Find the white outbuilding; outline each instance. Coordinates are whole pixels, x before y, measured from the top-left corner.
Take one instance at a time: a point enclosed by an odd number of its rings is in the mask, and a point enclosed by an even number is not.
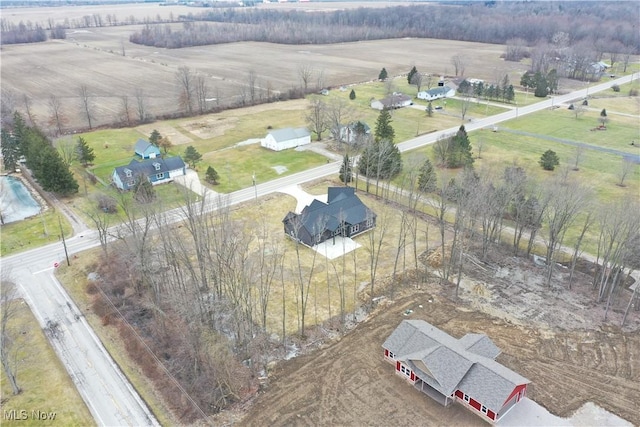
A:
[[[276,151],[280,151],[285,149],[294,148],[303,145],[309,144],[311,141],[311,134],[309,130],[305,128],[286,128],[282,129],[274,130],[268,132],[267,136],[261,140],[261,146]]]

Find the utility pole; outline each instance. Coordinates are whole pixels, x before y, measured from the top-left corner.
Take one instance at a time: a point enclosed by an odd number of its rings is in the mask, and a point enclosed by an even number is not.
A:
[[[61,234],[63,245],[65,253],[66,261],[67,261],[67,265],[70,266],[70,262],[67,249],[64,233],[62,228],[60,216],[58,216],[60,232]]]
[[[255,196],[256,204],[258,200],[257,189],[256,177],[255,172],[253,172],[252,177],[253,184],[255,193]]]

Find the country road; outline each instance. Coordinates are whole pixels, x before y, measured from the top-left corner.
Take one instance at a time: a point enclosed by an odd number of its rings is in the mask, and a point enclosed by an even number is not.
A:
[[[114,362],[69,296],[54,276],[54,263],[66,262],[63,245],[59,242],[0,259],[3,273],[16,283],[21,294],[28,303],[41,325],[47,332],[52,344],[98,424],[112,426],[128,425],[133,426],[154,425],[158,423],[145,404]],[[227,195],[219,195],[227,205],[234,205],[278,191],[285,187],[310,181],[339,173],[340,160],[305,171],[253,186]],[[588,94],[608,89],[614,84],[624,84],[633,80],[635,76],[627,76],[534,104],[517,108],[494,116],[465,123],[468,132],[493,126],[501,122],[551,107],[556,104],[583,98]],[[100,245],[96,230],[85,230],[66,240],[69,255],[75,254]],[[454,133],[457,127],[418,137],[398,144],[400,151],[404,152],[432,144],[442,136]],[[181,207],[165,212],[170,221],[177,222],[184,218]],[[115,235],[124,231],[120,225],[110,228],[110,234]],[[219,204],[212,199],[206,208],[215,209]]]

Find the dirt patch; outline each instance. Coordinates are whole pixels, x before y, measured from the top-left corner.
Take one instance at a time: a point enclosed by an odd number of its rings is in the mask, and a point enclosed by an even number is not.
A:
[[[193,142],[193,139],[182,133],[177,129],[168,123],[166,122],[156,122],[154,123],[140,126],[136,128],[143,135],[148,139],[153,130],[157,130],[163,137],[168,137],[173,145],[180,145],[187,144]]]
[[[217,115],[208,115],[200,117],[195,121],[185,123],[180,126],[188,132],[193,134],[202,139],[208,139],[224,135],[226,131],[234,129],[238,121],[238,117],[221,117]]]
[[[427,285],[406,284],[394,301],[383,298],[370,316],[340,340],[334,341],[313,352],[279,364],[271,374],[267,386],[250,407],[236,409],[225,414],[240,425],[408,425],[420,420],[420,425],[486,425],[481,419],[457,404],[446,409],[414,389],[394,373],[394,368],[383,358],[381,345],[397,325],[406,318],[424,319],[457,338],[472,331],[486,334],[503,350],[497,361],[533,381],[528,396],[555,414],[566,418],[587,402],[592,402],[619,416],[636,424],[640,421],[636,405],[640,398],[640,317],[637,311],[629,315],[629,331],[623,331],[612,323],[603,323],[604,306],[594,304],[588,275],[578,275],[570,291],[562,287],[567,274],[561,270],[551,288],[546,288],[541,278],[545,272],[528,259],[503,257],[503,262],[475,265],[461,283],[459,300],[455,298],[455,285],[440,285],[437,277],[432,277]],[[612,315],[617,316],[631,294],[625,289],[614,304]]]

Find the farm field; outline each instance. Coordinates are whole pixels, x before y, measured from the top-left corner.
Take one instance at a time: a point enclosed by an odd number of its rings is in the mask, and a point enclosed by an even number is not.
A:
[[[504,62],[500,57],[505,47],[499,45],[427,39],[406,39],[371,41],[333,45],[313,45],[297,46],[250,42],[176,49],[162,49],[131,44],[128,40],[129,35],[143,27],[132,25],[71,31],[66,40],[55,40],[34,44],[3,46],[1,69],[3,86],[10,87],[19,95],[18,107],[22,109],[22,94],[28,95],[37,124],[50,131],[48,103],[52,94],[58,97],[66,120],[63,127],[66,132],[88,126],[79,95],[80,85],[86,85],[93,105],[93,126],[123,122],[122,99],[127,96],[133,112],[137,93],[143,93],[147,112],[153,116],[166,116],[182,112],[178,102],[179,88],[176,75],[179,68],[186,66],[193,72],[206,77],[211,99],[209,107],[214,108],[219,104],[233,104],[238,102],[242,88],[247,86],[250,71],[255,73],[259,96],[277,92],[285,93],[290,89],[301,86],[298,69],[302,64],[313,69],[312,83],[328,87],[375,80],[383,66],[391,76],[407,73],[414,64],[421,72],[439,75],[452,75],[451,56],[458,54],[468,57],[467,70],[473,70],[473,77],[492,80],[496,74],[508,73],[512,82],[518,82],[527,65],[523,63]]]

